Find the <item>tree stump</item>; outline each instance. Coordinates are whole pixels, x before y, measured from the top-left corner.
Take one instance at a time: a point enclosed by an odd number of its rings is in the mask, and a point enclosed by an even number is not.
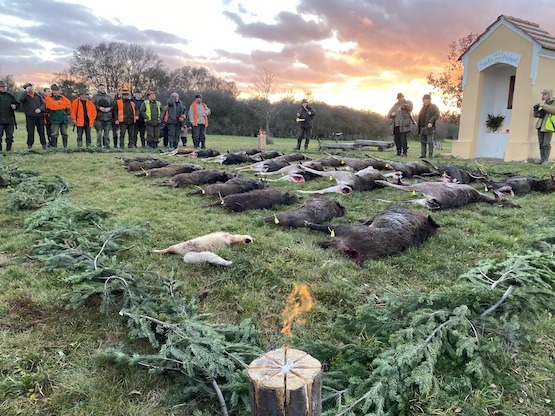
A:
[[[253,361],[249,366],[248,371],[250,386],[251,416],[319,416],[321,412],[321,388],[322,372],[320,362],[305,352],[289,348],[283,348],[268,352]]]
[[[266,132],[260,130],[258,136],[257,135],[258,140],[257,145],[257,150],[265,150],[267,141]]]

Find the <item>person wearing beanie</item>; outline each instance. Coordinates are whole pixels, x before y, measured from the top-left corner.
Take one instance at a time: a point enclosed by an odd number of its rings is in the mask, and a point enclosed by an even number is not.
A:
[[[27,146],[29,150],[33,147],[35,138],[35,131],[37,132],[43,149],[47,149],[47,142],[45,138],[44,117],[44,113],[46,109],[44,101],[40,95],[35,93],[34,87],[30,82],[23,85],[24,91],[19,95],[18,99],[20,103],[20,110],[25,113],[27,136]]]
[[[70,99],[61,94],[60,88],[55,84],[51,86],[52,96],[45,97],[45,104],[46,108],[50,113],[51,134],[52,133],[50,142],[52,147],[56,148],[58,138],[61,132],[63,145],[64,149],[68,147],[68,132],[69,116],[71,105]]]
[[[97,89],[97,93],[93,95],[92,100],[96,107],[97,113],[95,124],[97,143],[97,148],[110,149],[110,130],[112,129],[113,113],[115,106],[115,101],[107,92],[106,85],[102,84],[98,84]]]
[[[174,150],[178,147],[181,134],[181,127],[185,124],[186,114],[186,108],[180,100],[178,92],[172,92],[166,106],[163,119],[168,131],[168,146]]]
[[[436,105],[431,103],[431,98],[430,94],[424,94],[422,99],[423,105],[418,117],[418,132],[421,144],[421,153],[420,158],[426,158],[427,153],[429,158],[433,158],[434,143],[435,125],[440,116],[439,108]]]
[[[7,86],[6,81],[0,80],[0,151],[2,151],[2,138],[5,134],[6,151],[11,151],[14,138],[14,132],[16,125],[15,110],[19,109],[19,102],[12,93],[7,91]]]
[[[85,134],[86,146],[88,148],[92,147],[91,129],[94,125],[97,113],[96,112],[96,107],[90,99],[87,91],[84,90],[79,93],[79,95],[71,104],[70,116],[74,125],[77,127],[77,147],[82,148],[82,140],[83,134]]]
[[[550,155],[553,132],[555,129],[554,117],[552,117],[555,113],[555,100],[553,96],[553,89],[545,89],[541,91],[541,101],[534,106],[534,117],[538,118],[535,126],[537,130],[538,141],[540,153],[540,164],[544,164],[548,163]]]
[[[412,113],[413,107],[413,103],[405,98],[402,93],[397,93],[397,100],[387,114],[387,118],[391,120],[393,129],[394,141],[396,148],[396,152],[397,156],[407,156],[408,146],[407,137],[412,129],[413,121]]]

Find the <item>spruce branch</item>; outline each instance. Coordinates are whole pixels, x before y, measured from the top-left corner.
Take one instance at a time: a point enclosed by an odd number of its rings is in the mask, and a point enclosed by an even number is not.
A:
[[[493,305],[483,312],[480,316],[483,317],[491,313],[501,306],[514,291],[516,286],[510,285],[505,292],[501,298]]]
[[[102,245],[100,250],[93,260],[93,264],[94,270],[98,270],[98,268],[97,263],[98,259],[105,249],[108,243],[115,234],[116,233],[111,233]]]
[[[217,382],[214,377],[211,374],[209,377],[209,381],[210,381],[216,393],[222,412],[224,416],[228,416],[229,415],[224,397],[220,388]]]

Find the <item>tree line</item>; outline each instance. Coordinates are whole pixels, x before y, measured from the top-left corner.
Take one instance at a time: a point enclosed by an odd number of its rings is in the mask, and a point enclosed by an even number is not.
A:
[[[237,98],[241,92],[234,82],[214,76],[207,68],[185,66],[171,71],[153,50],[140,45],[120,42],[103,42],[96,45],[85,44],[78,46],[64,71],[54,74],[53,80],[68,98],[75,97],[79,91],[85,90],[94,93],[98,83],[104,83],[109,91],[117,92],[124,88],[146,92],[149,88],[156,91],[158,100],[165,104],[171,92],[177,91],[185,104],[192,102],[195,94],[202,93],[204,101],[210,106],[213,116],[210,123],[210,134],[247,136],[256,135],[261,128],[267,131],[268,137],[295,137],[297,129],[295,116],[301,104],[290,94],[276,102],[270,99],[273,93],[279,92],[279,75],[266,69],[261,69],[251,77],[250,98],[244,99]],[[313,135],[329,140],[335,132],[342,132],[343,140],[364,139],[389,139],[391,135],[390,122],[375,112],[359,110],[344,106],[332,106],[323,102],[311,101],[317,113]],[[443,128],[439,126],[439,135],[448,137],[454,135],[451,119]],[[3,76],[10,91],[18,91],[12,75]]]

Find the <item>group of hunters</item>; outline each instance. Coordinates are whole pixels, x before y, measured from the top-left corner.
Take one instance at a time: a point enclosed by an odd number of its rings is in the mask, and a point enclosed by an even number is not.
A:
[[[71,124],[76,129],[78,149],[83,147],[83,135],[86,147],[92,147],[91,130],[96,129],[96,147],[106,149],[110,148],[110,132],[112,132],[114,148],[124,148],[127,134],[127,148],[137,148],[139,138],[141,147],[157,148],[162,137],[164,146],[174,149],[178,147],[180,140],[185,147],[187,140],[187,131],[191,129],[194,149],[205,148],[206,144],[205,133],[211,111],[203,101],[201,94],[197,94],[194,101],[187,107],[180,101],[178,92],[172,92],[165,106],[158,101],[154,90],[148,90],[145,99],[141,91],[135,89],[132,96],[128,89],[122,89],[117,97],[107,92],[106,84],[98,84],[96,93],[91,98],[87,91],[80,91],[73,101],[64,96],[56,84],[38,93],[30,82],[22,86],[24,90],[17,96],[7,91],[7,84],[0,80],[0,152],[2,149],[2,138],[5,134],[6,150],[11,151],[13,143],[14,131],[17,126],[15,115],[17,109],[25,114],[28,150],[34,146],[36,132],[43,149],[58,147],[58,139],[61,135],[63,148],[68,147],[68,129]]]

